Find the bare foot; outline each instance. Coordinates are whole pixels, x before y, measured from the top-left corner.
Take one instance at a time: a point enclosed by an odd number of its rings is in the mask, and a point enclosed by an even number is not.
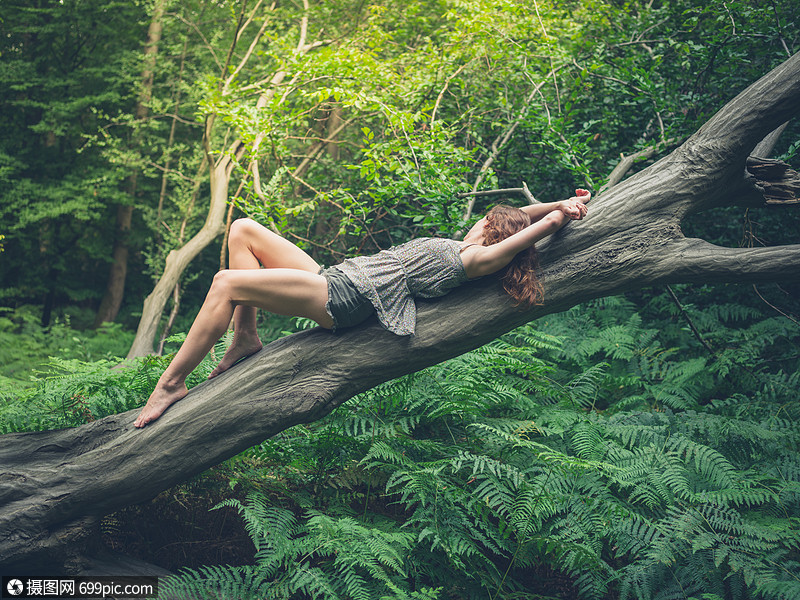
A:
[[[184,383],[174,386],[165,385],[159,382],[141,412],[134,424],[135,427],[141,428],[160,417],[168,407],[182,398],[189,392]]]
[[[245,338],[244,336],[240,339],[235,339],[231,346],[230,346],[217,366],[207,378],[212,379],[228,369],[241,360],[261,350],[262,344],[258,336]]]

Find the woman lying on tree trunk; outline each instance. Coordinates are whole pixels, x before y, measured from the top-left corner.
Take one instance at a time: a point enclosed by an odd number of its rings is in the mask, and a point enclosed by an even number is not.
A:
[[[504,270],[502,280],[504,288],[518,305],[525,307],[542,302],[541,286],[535,276],[536,258],[535,243],[558,230],[570,220],[583,218],[591,194],[579,188],[575,197],[563,201],[526,206],[521,209],[498,205],[472,227],[462,241],[440,238],[419,238],[370,256],[351,259],[325,270],[300,248],[250,219],[239,219],[232,224],[229,239],[229,269],[217,273],[204,302],[183,344],[159,380],[155,389],[135,422],[135,427],[142,427],[158,418],[169,406],[187,394],[185,380],[225,332],[233,315],[234,341],[210,376],[215,377],[262,347],[256,328],[256,310],[260,308],[279,314],[311,318],[324,328],[335,330],[356,325],[375,313],[385,328],[399,335],[413,335],[416,319],[415,297],[429,298],[441,296],[466,281]]]

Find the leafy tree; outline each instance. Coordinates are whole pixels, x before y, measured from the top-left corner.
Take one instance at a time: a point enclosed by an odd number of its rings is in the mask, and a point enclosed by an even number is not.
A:
[[[129,83],[123,66],[130,52],[131,40],[139,34],[137,6],[124,2],[65,2],[5,2],[0,10],[0,50],[4,93],[0,105],[2,133],[0,137],[0,179],[2,183],[0,217],[7,240],[5,259],[0,266],[5,298],[12,303],[31,302],[42,304],[42,323],[49,323],[52,310],[57,301],[84,302],[97,294],[96,268],[110,249],[100,231],[112,220],[108,207],[123,200],[118,185],[125,173],[110,167],[97,151],[85,150],[84,134],[103,123],[99,113],[116,110],[129,102]]]

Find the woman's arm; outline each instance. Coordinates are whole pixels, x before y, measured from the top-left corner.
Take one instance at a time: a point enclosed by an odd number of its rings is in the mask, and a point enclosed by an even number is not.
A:
[[[584,203],[591,198],[591,194],[585,190],[576,190],[576,196],[568,200],[548,204],[557,206],[541,216],[534,222],[524,229],[495,244],[488,246],[470,246],[461,254],[467,276],[473,278],[493,273],[503,268],[521,251],[559,230],[570,220],[581,220],[588,210]]]
[[[563,211],[565,205],[577,200],[585,203],[591,196],[590,192],[584,189],[575,189],[576,196],[568,200],[546,203],[539,203],[522,207],[521,210],[530,216],[532,224],[549,214],[556,211]]]

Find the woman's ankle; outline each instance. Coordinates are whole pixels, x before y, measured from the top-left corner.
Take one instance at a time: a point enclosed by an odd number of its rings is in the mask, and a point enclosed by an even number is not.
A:
[[[172,374],[167,371],[165,371],[160,378],[157,384],[158,387],[171,392],[185,387],[185,377],[180,377],[182,376]]]
[[[239,332],[235,333],[232,345],[251,345],[255,343],[260,343],[260,338],[256,330],[251,331]]]

